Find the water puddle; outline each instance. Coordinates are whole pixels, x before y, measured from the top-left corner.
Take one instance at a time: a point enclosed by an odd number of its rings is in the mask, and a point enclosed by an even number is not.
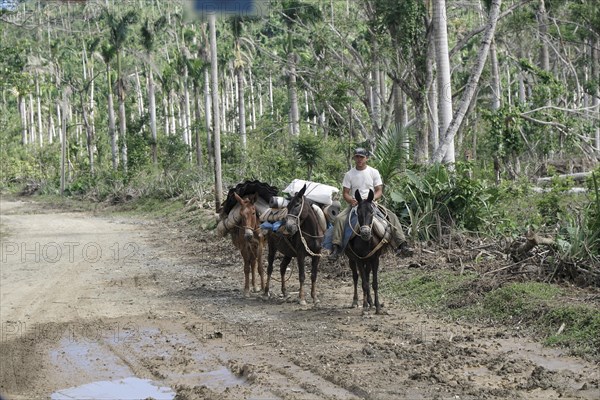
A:
[[[516,357],[527,359],[549,370],[555,371],[568,370],[577,373],[582,373],[586,371],[586,366],[578,360],[563,354],[561,350],[544,347],[540,344],[536,343],[519,342],[515,342],[509,339],[500,339],[495,341],[500,345],[501,350]]]
[[[149,380],[145,380],[133,377],[126,378],[112,381],[100,381],[58,391],[51,395],[51,400],[71,400],[75,399],[82,400],[89,400],[93,399],[100,400],[119,400],[126,399],[130,400],[141,399],[170,400],[174,399],[175,394],[170,387],[158,387]]]
[[[202,373],[189,374],[180,376],[180,381],[189,381],[192,383],[199,384],[214,389],[222,389],[230,387],[245,385],[246,383],[245,379],[237,376],[230,371],[227,367],[224,366],[216,370]]]

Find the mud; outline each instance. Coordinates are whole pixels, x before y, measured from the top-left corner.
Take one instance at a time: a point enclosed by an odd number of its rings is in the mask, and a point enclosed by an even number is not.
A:
[[[161,222],[82,212],[65,212],[22,201],[1,201],[2,246],[0,280],[0,392],[5,399],[98,398],[104,392],[104,398],[224,399],[600,399],[598,366],[555,349],[549,349],[502,326],[488,327],[440,321],[427,314],[411,312],[385,298],[385,315],[363,315],[360,310],[350,308],[352,289],[350,275],[325,264],[319,276],[320,307],[301,306],[297,303],[298,277],[294,267],[287,282],[292,298],[281,298],[277,282],[273,282],[274,297],[268,299],[256,293],[244,298],[242,263],[232,244],[207,232],[190,233]],[[407,267],[412,261],[385,256],[383,272]]]

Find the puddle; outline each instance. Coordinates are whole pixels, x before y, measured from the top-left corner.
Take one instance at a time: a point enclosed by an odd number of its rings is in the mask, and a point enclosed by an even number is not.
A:
[[[516,357],[527,359],[549,370],[555,371],[568,370],[577,373],[582,373],[586,371],[586,366],[574,358],[564,355],[560,350],[544,347],[540,344],[536,343],[525,343],[521,342],[517,343],[509,339],[500,339],[495,341],[500,345],[501,350]]]
[[[186,378],[195,378],[196,382],[200,382],[201,384],[213,389],[221,389],[241,385],[245,385],[245,379],[239,377],[235,375],[227,368],[223,366],[223,367],[213,371],[202,373],[188,375]]]
[[[72,399],[85,400],[95,399],[100,400],[132,400],[141,399],[170,400],[174,399],[175,395],[171,388],[155,386],[150,380],[144,380],[132,377],[111,381],[100,381],[58,391],[51,395],[51,400],[74,400]]]

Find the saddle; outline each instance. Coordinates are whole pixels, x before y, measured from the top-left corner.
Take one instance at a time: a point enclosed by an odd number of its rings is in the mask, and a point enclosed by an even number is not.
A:
[[[374,212],[372,229],[374,234],[378,239],[382,240],[384,239],[389,242],[391,240],[392,232],[392,227],[387,217],[388,211],[382,206],[376,205]],[[357,214],[354,212],[349,213],[350,223],[346,225],[346,228],[344,234],[344,243],[347,243],[351,239],[355,237],[360,230],[357,218]]]

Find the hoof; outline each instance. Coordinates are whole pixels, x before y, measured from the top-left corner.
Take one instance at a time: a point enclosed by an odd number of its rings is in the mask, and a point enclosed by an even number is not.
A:
[[[359,306],[358,301],[354,301],[349,308],[358,308]]]
[[[300,305],[302,306],[306,306],[307,304],[306,300],[305,299],[301,299],[299,302]]]

